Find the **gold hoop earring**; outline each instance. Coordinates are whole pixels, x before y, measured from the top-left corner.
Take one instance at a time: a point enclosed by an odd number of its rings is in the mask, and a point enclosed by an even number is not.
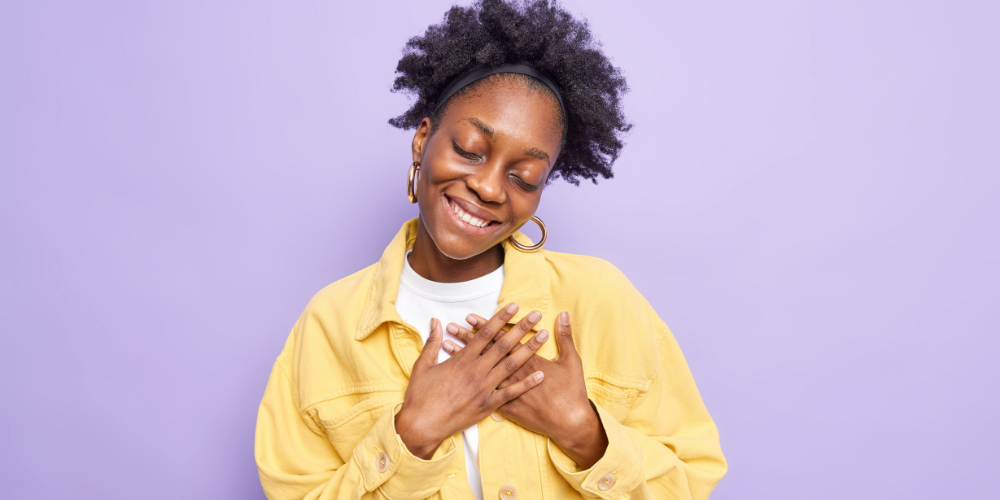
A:
[[[409,201],[414,204],[417,203],[417,198],[415,190],[415,184],[416,176],[420,168],[420,162],[414,161],[411,165],[408,175],[407,189],[407,193]]]
[[[547,230],[543,221],[539,217],[532,215],[531,220],[533,221],[540,227],[542,234],[539,242],[531,246],[525,246],[516,241],[513,234],[508,237],[508,241],[517,249],[524,252],[535,252],[541,249],[547,238]]]

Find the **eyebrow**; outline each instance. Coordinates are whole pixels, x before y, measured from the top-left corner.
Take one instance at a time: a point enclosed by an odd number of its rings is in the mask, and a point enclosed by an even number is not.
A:
[[[531,148],[527,150],[526,149],[525,154],[534,158],[545,161],[549,161],[550,159],[549,155],[545,152],[537,148]]]
[[[488,126],[475,117],[471,117],[466,119],[491,139],[494,137],[494,133],[493,129]]]
[[[480,120],[474,117],[470,117],[465,120],[467,121],[475,126],[486,135],[490,138],[494,138],[494,130]],[[550,161],[550,156],[545,152],[536,147],[525,150],[525,154],[531,157],[545,161]]]

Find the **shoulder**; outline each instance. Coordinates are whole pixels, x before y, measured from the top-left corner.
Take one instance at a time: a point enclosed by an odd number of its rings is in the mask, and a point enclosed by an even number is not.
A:
[[[328,345],[334,347],[344,341],[353,340],[373,278],[378,269],[376,263],[323,287],[310,298],[296,322],[278,361],[287,368],[291,368],[293,358],[299,358],[296,353],[307,349],[313,344]]]
[[[340,279],[324,287],[314,294],[305,307],[304,313],[323,315],[333,314],[342,315],[346,312],[355,311],[360,315],[361,309],[368,295],[371,281],[377,271],[378,263],[375,263],[350,275]],[[350,307],[355,305],[359,307]]]
[[[546,251],[544,257],[549,266],[553,290],[559,293],[578,295],[580,300],[623,300],[631,302],[642,296],[624,273],[609,261],[596,257],[567,253]]]
[[[620,272],[615,266],[606,260],[596,257],[591,256],[545,250],[541,250],[542,254],[547,262],[554,267],[570,269],[595,271],[604,272]]]
[[[611,380],[630,388],[645,389],[659,371],[658,347],[668,329],[651,305],[626,276],[614,265],[606,260],[594,257],[554,252],[548,252],[545,256],[551,268],[551,296],[555,312],[570,311],[574,339],[587,370],[595,377]]]

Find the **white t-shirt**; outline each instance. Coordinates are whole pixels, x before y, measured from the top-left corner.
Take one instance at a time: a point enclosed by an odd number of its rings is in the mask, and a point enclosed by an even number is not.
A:
[[[472,328],[464,319],[471,313],[490,319],[496,309],[504,277],[504,269],[502,265],[496,270],[482,277],[459,283],[441,283],[428,280],[417,274],[408,263],[409,250],[404,260],[396,308],[401,318],[417,330],[425,343],[430,333],[430,318],[437,318],[444,328],[450,323]],[[463,431],[466,465],[470,487],[478,500],[484,500],[478,463],[478,424]],[[449,339],[461,347],[465,344],[444,330],[444,339]],[[451,356],[441,348],[438,354],[438,361],[442,362]]]

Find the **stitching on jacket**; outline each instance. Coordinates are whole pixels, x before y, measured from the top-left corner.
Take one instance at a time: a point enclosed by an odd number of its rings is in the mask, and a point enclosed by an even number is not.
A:
[[[405,392],[407,386],[393,382],[374,382],[344,387],[332,392],[329,392],[315,398],[316,400],[309,403],[306,409],[328,401],[355,394],[363,394],[381,392]]]
[[[290,392],[295,406],[300,416],[306,424],[306,427],[310,429],[311,432],[325,439],[326,435],[320,431],[322,427],[311,414],[301,408],[296,396],[297,391],[295,386],[292,382],[292,379],[279,359],[275,360],[275,365],[278,367],[282,374],[288,382]],[[308,424],[312,421],[312,425]]]
[[[642,391],[647,391],[649,386],[649,380],[632,378],[628,379],[598,371],[590,371],[584,373],[584,378],[596,379],[619,387],[623,389],[636,389]]]
[[[351,407],[345,411],[328,419],[318,416],[324,427],[337,428],[357,416],[366,412],[382,408],[389,404],[393,404],[399,401],[394,397],[390,395],[380,395],[368,399]],[[315,408],[319,412],[319,408]]]

